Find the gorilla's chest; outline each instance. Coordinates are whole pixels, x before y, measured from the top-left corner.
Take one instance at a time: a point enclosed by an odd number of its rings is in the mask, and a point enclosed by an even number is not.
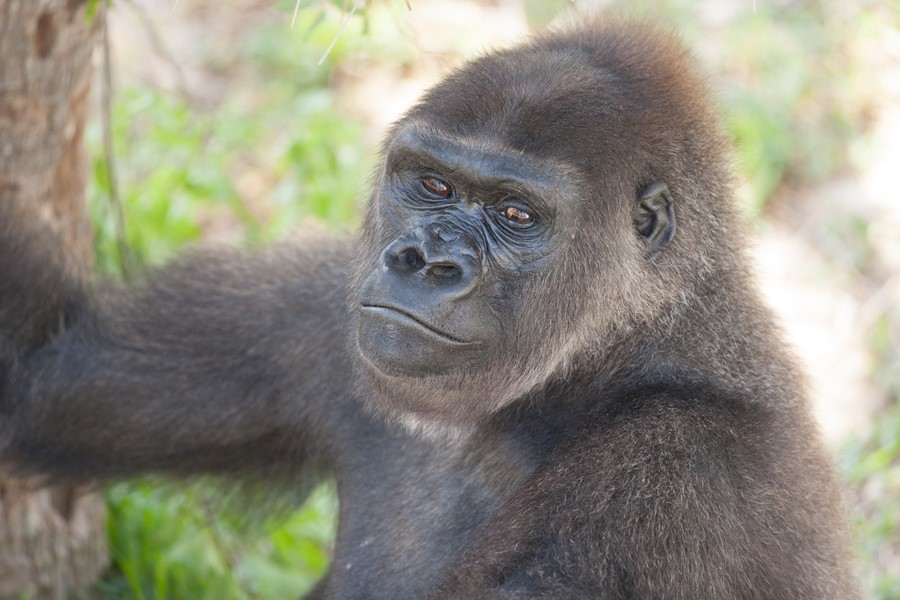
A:
[[[410,439],[390,439],[370,449],[363,468],[355,469],[339,483],[342,500],[337,544],[324,598],[421,598],[440,576],[461,554],[486,519],[526,481],[540,462],[541,453],[538,446],[517,435],[504,435],[476,442],[436,444]]]

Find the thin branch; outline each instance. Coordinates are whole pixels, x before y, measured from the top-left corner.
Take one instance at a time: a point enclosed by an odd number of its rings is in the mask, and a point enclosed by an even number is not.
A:
[[[112,137],[112,126],[111,122],[113,87],[111,56],[111,48],[108,24],[108,5],[103,9],[102,27],[103,73],[101,91],[101,104],[103,139],[104,165],[107,177],[109,190],[109,202],[116,224],[116,232],[115,236],[124,278],[129,279],[133,269],[132,255],[126,239],[125,219],[118,187],[118,178],[115,162],[115,156]]]
[[[302,0],[297,0],[295,6],[291,23],[291,28],[294,28],[297,18]]]
[[[355,0],[349,13],[345,17],[337,33],[334,38],[326,49],[323,55],[318,62],[318,65],[321,66],[338,40],[342,35],[348,24],[351,19],[360,6],[360,0]]]
[[[141,5],[133,0],[126,0],[126,3],[136,14],[149,39],[155,54],[161,58],[172,70],[175,76],[175,87],[179,94],[187,101],[193,102],[194,98],[186,83],[186,78],[179,62],[170,51],[158,32],[155,25],[150,17]]]

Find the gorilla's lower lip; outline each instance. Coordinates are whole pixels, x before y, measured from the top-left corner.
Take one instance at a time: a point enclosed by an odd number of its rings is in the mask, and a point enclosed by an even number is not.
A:
[[[380,313],[391,318],[408,322],[425,331],[432,335],[440,338],[444,343],[449,342],[459,345],[474,345],[478,342],[471,342],[459,339],[438,329],[414,315],[402,309],[387,305],[373,304],[366,303],[361,305],[363,311],[375,313]]]

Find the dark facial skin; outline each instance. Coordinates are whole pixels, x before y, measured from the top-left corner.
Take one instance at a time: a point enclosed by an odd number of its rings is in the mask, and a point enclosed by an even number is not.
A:
[[[422,133],[409,125],[396,135],[402,141],[391,146],[385,162],[384,219],[395,227],[390,234],[398,236],[382,250],[378,263],[364,282],[360,300],[359,347],[367,362],[386,375],[398,377],[424,377],[462,369],[484,359],[500,347],[505,323],[515,325],[514,303],[491,303],[491,290],[504,289],[502,284],[524,277],[550,259],[560,240],[557,213],[573,209],[565,203],[551,204],[553,197],[547,189],[553,178],[536,171],[533,166],[501,152],[486,151],[476,157],[464,153],[450,141]],[[634,226],[648,247],[648,258],[662,251],[674,236],[675,220],[670,193],[663,183],[649,185],[634,202]]]
[[[129,287],[97,290],[65,275],[54,241],[36,220],[16,218],[16,197],[0,202],[0,463],[60,478],[118,477],[146,472],[251,474],[306,486],[326,474],[337,480],[341,515],[330,572],[310,596],[319,600],[587,600],[854,600],[859,598],[851,568],[838,485],[813,423],[799,370],[756,290],[729,184],[726,145],[703,83],[683,47],[654,26],[600,19],[473,60],[427,93],[388,134],[361,232],[354,239],[318,238],[253,253],[222,249],[188,254]]]
[[[503,329],[517,318],[512,307],[497,301],[497,292],[517,277],[524,277],[552,254],[557,236],[554,207],[548,205],[545,180],[524,164],[501,154],[487,152],[477,157],[462,154],[450,142],[409,129],[389,150],[385,164],[385,187],[381,206],[383,222],[390,223],[389,236],[397,236],[382,250],[378,262],[362,286],[358,344],[365,359],[376,368],[390,376],[423,377],[463,369],[484,359],[502,347]]]

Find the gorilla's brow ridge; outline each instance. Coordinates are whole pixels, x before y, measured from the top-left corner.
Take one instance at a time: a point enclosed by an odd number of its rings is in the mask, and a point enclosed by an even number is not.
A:
[[[480,184],[501,184],[513,182],[517,187],[526,186],[536,201],[543,205],[535,208],[551,209],[543,199],[553,197],[562,190],[573,187],[572,182],[579,178],[570,165],[556,160],[534,157],[500,144],[482,139],[462,138],[413,126],[398,128],[395,139],[387,149],[387,165],[403,162],[403,157],[415,157],[420,163],[424,154],[434,167],[449,173],[462,172],[466,178],[471,179]]]

